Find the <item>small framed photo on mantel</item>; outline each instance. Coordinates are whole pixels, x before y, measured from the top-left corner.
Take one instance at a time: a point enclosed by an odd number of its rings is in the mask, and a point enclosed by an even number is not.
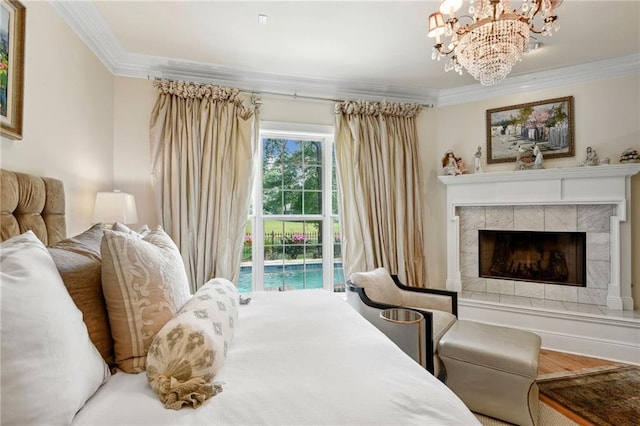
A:
[[[486,110],[487,132],[487,163],[515,162],[519,149],[531,150],[536,144],[545,158],[574,157],[574,117],[573,96],[558,98]]]
[[[22,139],[23,102],[24,98],[24,60],[26,12],[24,6],[16,0],[3,0],[0,4],[0,130],[2,137],[13,139]]]

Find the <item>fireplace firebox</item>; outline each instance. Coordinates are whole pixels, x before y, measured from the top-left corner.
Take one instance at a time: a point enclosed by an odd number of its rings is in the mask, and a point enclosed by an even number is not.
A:
[[[479,230],[479,277],[545,283],[586,287],[586,232],[504,231],[500,230]]]

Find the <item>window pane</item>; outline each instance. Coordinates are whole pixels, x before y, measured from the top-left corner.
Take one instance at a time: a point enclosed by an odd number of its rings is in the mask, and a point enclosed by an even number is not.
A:
[[[306,165],[322,165],[322,147],[321,142],[313,141],[304,141],[304,161]]]
[[[304,209],[303,214],[322,214],[322,206],[321,202],[322,198],[322,193],[317,191],[304,191],[303,196],[304,194]]]
[[[309,166],[305,168],[304,175],[304,189],[309,190],[322,190],[322,168],[315,166]]]
[[[249,220],[245,228],[245,232],[242,253],[238,289],[240,293],[250,292],[252,289],[252,272],[253,274],[252,263],[253,242],[252,225],[251,220]]]

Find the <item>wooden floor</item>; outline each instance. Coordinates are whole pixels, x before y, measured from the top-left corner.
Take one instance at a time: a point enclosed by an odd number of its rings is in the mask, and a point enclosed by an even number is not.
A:
[[[540,353],[538,373],[539,375],[564,372],[575,371],[583,369],[603,366],[617,364],[616,362],[559,352],[542,349]]]
[[[617,364],[616,362],[583,356],[553,351],[542,349],[540,353],[538,375],[576,371],[587,368],[591,368]],[[540,393],[540,400],[576,423],[580,426],[594,426],[589,422],[581,417]]]

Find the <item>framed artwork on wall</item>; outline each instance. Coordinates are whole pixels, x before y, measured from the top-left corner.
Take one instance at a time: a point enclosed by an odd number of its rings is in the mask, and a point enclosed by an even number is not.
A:
[[[534,145],[538,146],[545,158],[574,157],[574,118],[573,97],[570,96],[486,110],[487,130],[487,163],[515,162],[519,149],[532,150]]]
[[[12,139],[22,139],[22,127],[24,90],[24,58],[26,13],[25,8],[21,3],[15,0],[3,0],[0,4],[0,113],[1,135]]]

